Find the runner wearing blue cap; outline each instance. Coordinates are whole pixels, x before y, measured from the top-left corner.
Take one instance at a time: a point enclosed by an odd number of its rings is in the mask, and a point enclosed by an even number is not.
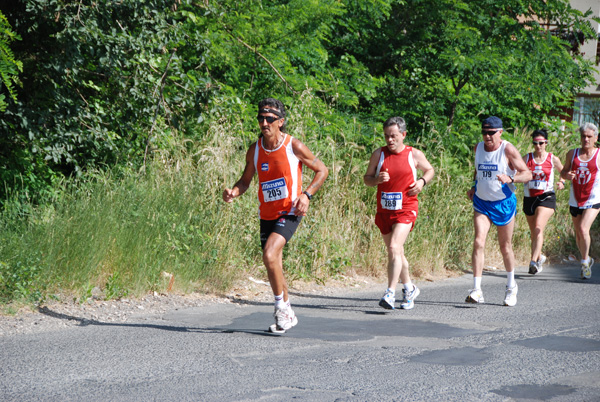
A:
[[[517,203],[514,183],[524,183],[531,180],[532,175],[515,146],[508,142],[501,139],[503,128],[501,119],[491,115],[482,122],[482,129],[483,141],[475,145],[475,185],[467,192],[468,198],[473,201],[475,234],[472,257],[472,265],[474,281],[474,287],[469,293],[465,301],[469,303],[483,303],[484,299],[481,287],[481,283],[484,261],[484,252],[487,236],[493,223],[497,228],[499,244],[507,274],[507,283],[504,302],[505,306],[516,306],[518,287],[514,278],[515,259],[512,246],[512,239]]]

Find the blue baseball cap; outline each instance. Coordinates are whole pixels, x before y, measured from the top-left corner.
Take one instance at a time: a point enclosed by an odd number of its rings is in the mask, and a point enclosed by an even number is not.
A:
[[[491,116],[483,120],[482,125],[482,129],[499,129],[503,128],[502,121],[501,119],[495,116]]]

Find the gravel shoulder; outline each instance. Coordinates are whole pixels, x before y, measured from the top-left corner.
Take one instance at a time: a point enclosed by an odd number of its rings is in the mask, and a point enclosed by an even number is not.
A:
[[[60,330],[95,322],[115,323],[138,322],[161,319],[164,314],[170,311],[217,304],[225,304],[249,302],[272,303],[272,293],[268,283],[249,277],[232,288],[229,292],[222,294],[193,293],[189,294],[149,294],[139,298],[125,298],[117,300],[105,300],[93,297],[82,303],[75,301],[48,301],[38,308],[23,307],[15,315],[0,314],[0,337]],[[337,279],[331,280],[324,284],[311,283],[296,281],[290,288],[290,294],[298,293],[320,295],[338,295],[353,291],[368,291],[374,289],[382,290],[385,286],[385,278],[379,278],[355,276],[349,277],[341,276]]]

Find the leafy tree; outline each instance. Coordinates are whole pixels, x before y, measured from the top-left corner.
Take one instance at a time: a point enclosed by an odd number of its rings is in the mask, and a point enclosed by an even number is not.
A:
[[[9,46],[11,42],[21,39],[16,33],[12,31],[11,27],[3,13],[0,10],[0,73],[1,81],[9,96],[14,101],[16,101],[16,95],[14,85],[19,83],[18,78],[18,73],[22,71],[22,64],[20,61],[16,60]],[[0,111],[5,111],[7,106],[6,100],[6,96],[4,93],[0,93]]]
[[[98,2],[84,1],[25,0],[13,3],[6,11],[6,15],[23,40],[16,45],[14,51],[24,63],[23,89],[16,104],[8,109],[0,125],[0,143],[5,157],[0,163],[0,179],[10,186],[30,188],[38,181],[41,186],[56,174],[79,174],[89,166],[112,165],[116,163],[140,163],[146,151],[167,141],[168,127],[178,128],[189,112],[196,115],[198,106],[212,89],[200,83],[204,75],[196,70],[208,46],[205,40],[181,29],[183,17],[177,10],[179,1],[133,0]]]
[[[592,38],[596,35],[584,17],[589,17],[591,12],[583,13],[571,8],[567,0],[490,0],[472,1],[450,0],[408,0],[383,2],[374,19],[379,27],[361,31],[359,26],[340,22],[341,33],[333,43],[332,52],[341,57],[350,53],[357,60],[367,66],[372,76],[384,78],[385,82],[374,104],[386,114],[402,114],[407,116],[413,127],[432,125],[445,134],[440,140],[444,142],[446,131],[455,135],[447,136],[454,145],[461,145],[469,140],[457,138],[457,134],[476,122],[480,114],[496,114],[502,116],[509,126],[538,125],[545,121],[551,121],[553,112],[571,102],[573,97],[592,77],[592,66],[577,53],[572,52],[571,37]],[[365,10],[357,0],[347,4],[360,21],[371,19],[372,10]],[[542,22],[556,23],[558,35],[552,34]],[[370,100],[364,105],[373,105]]]
[[[23,39],[13,44],[14,59],[22,61],[21,87],[14,90],[19,97],[8,104],[0,125],[0,201],[10,189],[28,189],[37,194],[59,177],[82,174],[90,166],[142,166],[153,150],[170,147],[177,135],[201,139],[210,123],[228,118],[240,122],[249,137],[255,137],[254,106],[258,99],[274,95],[293,107],[307,93],[311,98],[310,128],[337,141],[351,116],[369,122],[400,114],[407,118],[412,132],[426,132],[427,145],[436,143],[457,152],[470,148],[472,129],[481,114],[499,114],[509,126],[538,125],[551,119],[551,113],[571,101],[572,96],[591,78],[592,66],[572,50],[578,39],[595,35],[583,14],[571,8],[566,0],[292,0],[281,1],[247,0],[112,0],[101,2],[89,0],[17,0],[2,9],[16,34]],[[557,24],[555,36],[540,22],[549,20]],[[358,136],[353,141],[368,143],[370,135]]]

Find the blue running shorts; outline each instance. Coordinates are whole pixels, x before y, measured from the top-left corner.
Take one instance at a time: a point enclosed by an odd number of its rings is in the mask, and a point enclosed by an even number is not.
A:
[[[473,207],[475,211],[487,216],[495,226],[504,226],[510,223],[516,213],[517,207],[517,200],[515,195],[513,192],[508,198],[498,201],[488,201],[482,200],[475,195],[473,197]]]

